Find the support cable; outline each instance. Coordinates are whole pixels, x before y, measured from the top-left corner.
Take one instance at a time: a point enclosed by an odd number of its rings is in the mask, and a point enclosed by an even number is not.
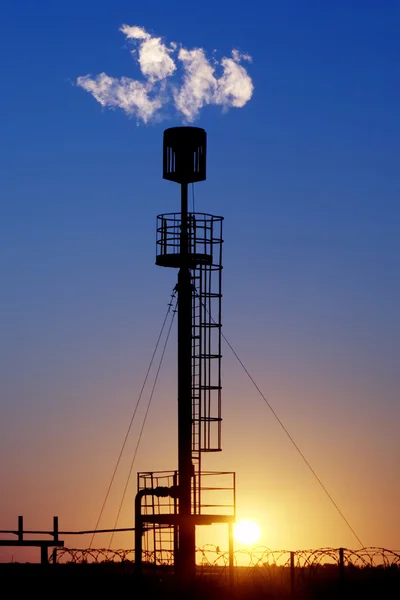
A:
[[[121,460],[129,435],[145,388],[161,338],[164,331],[168,316],[171,310],[173,304],[173,300],[176,294],[175,288],[171,294],[171,295],[167,310],[156,343],[144,380],[127,430],[111,479],[103,502],[89,546],[89,549],[91,549],[93,541],[99,526],[100,521],[104,511],[106,503],[108,498]]]
[[[258,392],[289,439],[323,490],[339,514],[355,537],[363,549],[364,545],[359,537],[329,492],[324,484],[319,477],[316,472],[295,441],[272,406],[259,387],[232,346],[227,339],[223,333],[222,336],[225,341],[244,370]]]
[[[156,373],[150,396],[137,442],[124,489],[113,529],[116,530],[119,518],[125,497],[135,461],[143,433],[145,425],[156,386],[162,364],[169,339],[176,312],[177,303],[176,301],[173,313],[172,318],[170,323],[160,359]],[[114,535],[113,531],[108,548],[110,550]],[[170,307],[172,305],[172,297]]]
[[[254,379],[233,347],[221,330],[221,335],[256,389],[283,430],[286,435],[301,457],[333,505],[360,545],[361,548],[365,547],[361,540],[335,501],[318,475],[293,438],[264,394],[257,384]],[[216,322],[211,315],[210,316],[214,323]],[[206,306],[205,310],[210,314]]]

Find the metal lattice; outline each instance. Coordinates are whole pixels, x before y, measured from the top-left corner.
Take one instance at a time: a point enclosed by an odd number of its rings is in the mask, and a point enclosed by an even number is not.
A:
[[[144,526],[144,539],[143,548],[145,553],[151,556],[153,564],[173,564],[173,558],[175,551],[174,541],[176,538],[174,525],[162,523],[153,523]],[[161,497],[154,495],[143,496],[142,507],[142,511],[144,523],[147,515],[173,515],[177,514],[177,499],[169,496]],[[159,487],[169,487],[177,485],[177,471],[161,471],[159,472],[142,472],[137,474],[137,490],[143,490],[145,489],[152,490]]]

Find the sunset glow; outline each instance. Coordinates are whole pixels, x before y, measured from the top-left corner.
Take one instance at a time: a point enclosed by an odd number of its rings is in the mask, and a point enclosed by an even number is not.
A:
[[[261,534],[261,530],[259,526],[256,522],[249,520],[242,520],[235,524],[234,531],[235,540],[240,543],[244,544],[249,545],[256,543],[259,539]]]
[[[158,544],[172,563],[179,545],[179,511],[186,512],[178,477],[191,481],[192,509],[198,564],[213,564],[212,550],[222,566],[229,563],[230,534],[234,535],[235,564],[257,564],[256,552],[376,547],[400,553],[400,399],[400,294],[399,111],[400,2],[210,2],[143,3],[70,0],[66,2],[5,2],[0,20],[4,90],[0,97],[2,186],[0,223],[2,292],[0,304],[0,477],[2,538],[18,541],[18,517],[22,515],[25,531],[52,531],[54,516],[58,516],[60,538],[69,549],[135,549],[135,504],[139,473],[169,473],[157,487],[169,488],[168,496],[144,495],[142,512],[164,505],[173,526],[147,529],[150,552]],[[189,126],[205,130],[207,143],[181,164],[194,169],[183,188],[171,179],[174,166],[168,145],[164,162],[164,130]],[[40,561],[41,547],[0,545],[0,563]],[[179,269],[188,257],[184,270],[193,305],[179,303]],[[179,216],[183,198],[188,201],[187,224]],[[191,257],[179,249],[188,236]],[[204,159],[206,180],[199,180]]]

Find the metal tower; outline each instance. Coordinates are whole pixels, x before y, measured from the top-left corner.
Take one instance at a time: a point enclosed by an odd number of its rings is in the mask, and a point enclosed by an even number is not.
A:
[[[135,507],[135,562],[140,566],[143,558],[143,536],[151,532],[153,564],[159,564],[171,557],[177,572],[183,579],[195,575],[195,525],[224,522],[229,524],[229,542],[232,555],[232,524],[235,519],[235,473],[202,472],[202,453],[221,451],[221,329],[222,217],[188,211],[188,184],[206,180],[206,131],[193,127],[168,128],[164,133],[163,156],[163,178],[181,184],[181,213],[168,213],[157,216],[157,265],[179,269],[177,286],[178,336],[178,470],[170,473],[138,473],[138,491]],[[214,484],[203,485],[204,477],[214,477]],[[217,493],[217,499],[211,497],[213,491]]]

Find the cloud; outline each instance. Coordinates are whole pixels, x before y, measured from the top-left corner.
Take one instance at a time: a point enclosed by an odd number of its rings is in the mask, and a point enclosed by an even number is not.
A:
[[[163,105],[172,105],[185,122],[192,122],[197,119],[201,110],[205,105],[221,105],[226,109],[230,107],[241,108],[251,99],[254,88],[251,78],[246,70],[240,63],[244,61],[251,62],[251,57],[236,50],[232,50],[232,58],[224,57],[219,61],[214,56],[212,66],[207,58],[204,49],[198,48],[189,50],[173,42],[166,46],[160,37],[153,36],[142,27],[123,24],[120,30],[133,45],[131,53],[143,77],[142,81],[126,77],[114,78],[102,73],[94,77],[88,75],[77,77],[77,85],[90,93],[104,108],[121,108],[127,114],[147,123],[158,116]],[[181,66],[182,75],[180,85],[175,79],[178,70],[177,65]],[[223,71],[219,77],[215,75],[216,70]]]
[[[78,77],[77,84],[90,93],[103,107],[116,108],[121,108],[129,115],[134,115],[145,123],[147,123],[163,105],[162,96],[157,94],[154,98],[150,98],[151,86],[141,82],[125,77],[118,79],[110,77],[103,72],[94,78],[87,76]]]
[[[237,50],[235,48],[232,52],[232,56],[235,62],[239,62],[242,60],[244,60],[251,63],[252,61],[252,57],[249,55],[245,53],[241,53]]]
[[[253,93],[254,87],[251,79],[247,72],[242,65],[238,64],[237,59],[223,58],[221,62],[223,69],[223,74],[217,82],[217,88],[215,96],[216,103],[221,104],[227,107],[232,106],[238,108],[243,107],[251,98]]]
[[[129,39],[143,40],[140,44],[138,61],[143,75],[153,81],[161,80],[172,75],[176,68],[175,64],[170,55],[174,50],[174,46],[168,48],[159,37],[153,37],[142,27],[123,25],[120,29],[126,36]],[[136,54],[135,48],[131,54]]]
[[[145,40],[151,38],[150,34],[146,32],[147,31],[143,28],[136,26],[130,26],[125,24],[121,26],[120,31],[125,34],[128,39],[143,39]]]
[[[210,104],[213,102],[217,85],[217,81],[214,76],[214,69],[207,60],[203,49],[188,50],[181,48],[178,55],[178,59],[183,63],[184,71],[184,77],[183,84],[180,88],[175,90],[173,95],[176,109],[184,115],[188,121],[193,121],[197,116],[201,108],[206,104]]]

